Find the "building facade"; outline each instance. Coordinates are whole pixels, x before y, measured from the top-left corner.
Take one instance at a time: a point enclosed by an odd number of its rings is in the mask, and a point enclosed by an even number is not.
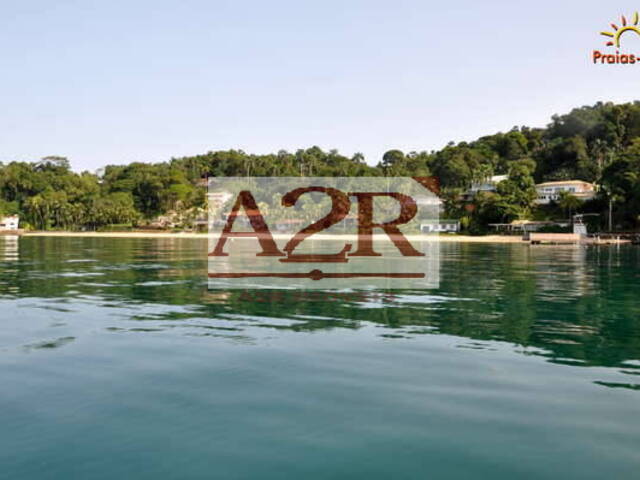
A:
[[[420,229],[422,233],[456,233],[460,231],[460,222],[456,220],[441,219],[436,221],[429,221],[421,223]]]
[[[0,217],[0,231],[17,231],[19,228],[19,216],[8,216],[6,217]]]
[[[577,180],[571,180],[567,181],[558,181],[541,183],[536,185],[537,196],[536,203],[541,205],[545,205],[558,200],[562,191],[567,192],[579,199],[585,201],[594,198],[596,194],[596,186],[588,182]]]

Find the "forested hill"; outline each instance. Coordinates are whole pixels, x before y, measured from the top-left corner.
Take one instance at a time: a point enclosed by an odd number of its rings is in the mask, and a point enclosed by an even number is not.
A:
[[[602,187],[596,200],[578,207],[589,211],[604,212],[610,199],[615,205],[615,224],[625,229],[638,227],[640,211],[640,102],[619,105],[604,103],[574,109],[568,114],[553,117],[546,128],[515,127],[511,131],[482,137],[472,142],[451,143],[439,151],[407,152],[392,150],[387,152],[375,167],[368,165],[361,153],[350,157],[315,147],[293,153],[283,151],[266,155],[255,155],[236,150],[211,152],[197,156],[177,158],[161,163],[135,163],[124,166],[107,166],[98,173],[73,173],[65,157],[49,157],[31,163],[15,162],[0,164],[0,215],[19,214],[26,226],[41,229],[92,229],[114,224],[137,225],[168,211],[193,212],[205,205],[205,194],[198,181],[208,176],[331,176],[382,175],[401,176],[434,175],[440,178],[448,215],[463,218],[463,225],[480,232],[491,221],[506,221],[540,215],[533,203],[535,196],[534,184],[542,181],[576,179],[599,183]],[[461,203],[460,194],[474,182],[497,174],[508,174],[510,179],[501,183],[496,193],[478,196],[471,205]]]

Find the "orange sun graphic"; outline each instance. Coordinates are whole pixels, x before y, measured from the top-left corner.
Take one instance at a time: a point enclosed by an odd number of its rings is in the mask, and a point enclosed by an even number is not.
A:
[[[632,20],[629,25],[625,16],[621,17],[622,26],[620,27],[613,23],[611,25],[613,32],[609,32],[605,31],[601,32],[600,31],[601,35],[611,38],[613,40],[608,41],[606,45],[609,46],[613,46],[615,45],[618,49],[620,46],[620,39],[623,34],[630,31],[634,32],[640,36],[640,27],[638,27],[639,21],[640,20],[638,12],[635,12],[632,18]]]

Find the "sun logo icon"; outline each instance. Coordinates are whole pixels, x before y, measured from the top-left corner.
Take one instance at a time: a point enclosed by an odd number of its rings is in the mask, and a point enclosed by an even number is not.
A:
[[[630,31],[640,35],[640,27],[638,27],[639,21],[640,20],[638,12],[635,12],[630,23],[628,23],[626,17],[621,15],[621,20],[622,26],[620,27],[613,23],[610,24],[614,32],[609,32],[605,31],[601,32],[600,31],[601,35],[611,38],[611,40],[607,42],[606,46],[613,46],[615,45],[618,49],[620,46],[620,39],[623,34]]]

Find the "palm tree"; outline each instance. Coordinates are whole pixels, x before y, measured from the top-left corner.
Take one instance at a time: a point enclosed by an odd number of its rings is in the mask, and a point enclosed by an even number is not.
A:
[[[567,191],[561,191],[557,202],[560,207],[563,211],[567,212],[570,219],[572,218],[572,212],[581,206],[582,202],[581,200],[571,193]]]

